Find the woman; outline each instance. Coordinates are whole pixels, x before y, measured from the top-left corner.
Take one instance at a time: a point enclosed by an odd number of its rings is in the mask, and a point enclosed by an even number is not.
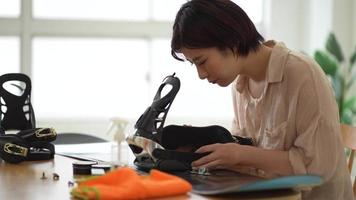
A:
[[[193,167],[224,168],[235,170],[240,170],[257,175],[266,177],[299,174],[316,174],[324,177],[324,183],[320,186],[302,192],[303,199],[353,199],[350,177],[346,165],[346,161],[340,136],[340,130],[338,110],[330,83],[320,67],[310,58],[297,52],[290,51],[283,43],[272,41],[265,42],[247,15],[239,6],[228,0],[191,0],[184,4],[177,13],[173,28],[173,35],[171,43],[173,57],[182,61],[186,60],[195,65],[200,78],[223,87],[232,85],[232,91],[235,115],[232,134],[250,137],[254,140],[254,146],[248,146],[231,143],[206,145],[197,150],[198,153],[210,152],[210,154],[192,163]]]

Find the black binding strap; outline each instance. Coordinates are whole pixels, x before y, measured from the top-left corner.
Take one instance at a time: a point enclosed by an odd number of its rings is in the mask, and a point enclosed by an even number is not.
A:
[[[31,161],[46,160],[53,159],[55,152],[55,148],[53,144],[44,141],[28,142],[21,137],[15,134],[6,134],[4,135],[0,135],[0,157],[7,162],[12,163],[19,163],[23,161]]]
[[[26,75],[21,73],[11,73],[0,76],[0,96],[1,100],[0,102],[1,128],[4,130],[11,130],[9,129],[22,130],[35,128],[35,118],[34,113],[31,102],[31,82],[30,78]],[[18,96],[12,93],[6,88],[4,86],[7,81],[19,81],[24,83],[24,86],[21,85],[11,84],[15,87],[21,90],[22,95]]]
[[[54,157],[55,152],[55,148],[53,144],[48,142],[38,141],[40,142],[34,142],[29,144],[29,152],[28,156],[26,160],[29,161],[33,161],[46,160],[53,159]]]
[[[29,153],[29,147],[25,141],[20,137],[14,134],[7,134],[5,135],[0,135],[0,157],[4,160],[10,163],[18,163],[24,161],[28,157]]]
[[[174,150],[180,147],[184,146],[188,146],[195,150],[202,146],[215,143],[226,143],[235,142],[235,141],[230,132],[225,128],[221,126],[215,125],[198,127],[196,126],[188,126],[170,125],[163,128],[161,140],[159,143],[166,149]]]
[[[40,141],[47,142],[51,142],[55,140],[57,136],[57,132],[52,128],[32,128],[34,129],[29,129],[21,131],[20,131],[16,134],[18,135],[24,139],[25,141],[30,143]]]

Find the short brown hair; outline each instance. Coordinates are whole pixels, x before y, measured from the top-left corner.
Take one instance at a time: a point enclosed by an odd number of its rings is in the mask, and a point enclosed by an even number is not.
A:
[[[250,18],[248,16],[238,5],[229,0],[191,0],[182,5],[176,16],[173,27],[173,35],[171,41],[171,54],[175,59],[183,61],[184,60],[177,55],[182,47],[191,48],[203,48],[216,47],[223,50],[227,48],[231,49],[235,53],[236,49],[240,55],[247,55],[252,50],[256,50],[265,39],[259,34]]]

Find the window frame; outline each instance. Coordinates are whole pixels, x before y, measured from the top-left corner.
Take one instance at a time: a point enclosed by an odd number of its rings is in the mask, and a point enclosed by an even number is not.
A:
[[[120,20],[116,21],[108,20],[83,20],[61,19],[55,19],[33,18],[33,0],[21,0],[20,7],[20,17],[6,18],[0,17],[0,36],[15,36],[19,37],[20,49],[20,72],[32,77],[32,64],[33,38],[38,37],[81,37],[104,38],[108,37],[113,38],[143,38],[150,42],[151,40],[159,38],[170,38],[173,24],[173,21],[161,21],[153,20],[152,17],[145,21],[130,21]],[[61,122],[66,121],[71,119],[56,119],[55,122],[51,119],[40,119],[45,126],[49,123],[58,125],[59,129],[66,129],[65,125],[61,126]],[[262,33],[264,28],[262,19],[261,24],[256,24],[256,26],[261,28]],[[85,122],[85,125],[78,125],[78,130],[88,125]],[[149,87],[155,91],[157,87]],[[147,73],[148,77],[150,77],[150,72]],[[136,118],[131,120],[135,122]],[[150,82],[150,78],[146,79]],[[150,65],[153,63],[147,63]]]

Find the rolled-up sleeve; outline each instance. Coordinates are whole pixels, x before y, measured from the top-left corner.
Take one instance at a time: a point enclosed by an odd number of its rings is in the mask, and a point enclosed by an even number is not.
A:
[[[325,87],[325,83],[321,84],[322,79],[318,80],[312,79],[312,77],[307,77],[303,82],[298,93],[296,108],[296,126],[297,136],[292,146],[289,150],[289,160],[295,174],[314,174],[321,175],[324,179],[326,181],[331,178],[336,168],[335,162],[338,162],[337,154],[339,154],[338,149],[340,144],[338,135],[339,131],[338,116],[337,108],[332,95],[328,87]]]
[[[304,156],[303,157],[303,152],[297,147],[292,147],[289,151],[289,158],[291,165],[293,169],[294,174],[306,174],[307,172],[307,170],[303,160]]]

